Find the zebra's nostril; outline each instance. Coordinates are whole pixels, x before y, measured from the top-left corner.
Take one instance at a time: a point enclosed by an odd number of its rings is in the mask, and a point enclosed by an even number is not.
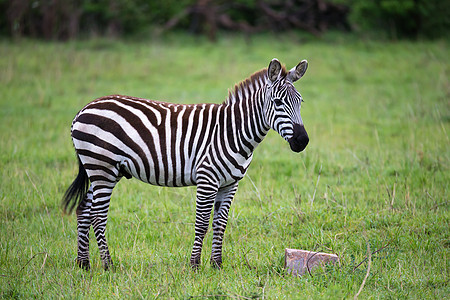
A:
[[[303,125],[298,124],[294,124],[293,129],[293,136],[295,139],[299,139],[308,138],[308,135]]]

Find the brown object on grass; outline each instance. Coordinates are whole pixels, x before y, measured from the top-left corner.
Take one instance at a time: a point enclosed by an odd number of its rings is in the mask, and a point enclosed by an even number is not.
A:
[[[289,274],[296,276],[301,276],[307,273],[311,273],[316,267],[323,266],[328,263],[336,263],[339,259],[338,255],[312,251],[292,249],[286,248],[285,251],[285,268]]]

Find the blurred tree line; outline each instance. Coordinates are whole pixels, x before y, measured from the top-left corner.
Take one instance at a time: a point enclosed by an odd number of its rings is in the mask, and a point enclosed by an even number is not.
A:
[[[81,36],[129,36],[156,29],[160,31],[178,29],[207,35],[211,40],[215,39],[217,30],[241,31],[249,34],[265,31],[273,31],[277,32],[295,29],[304,30],[318,36],[329,29],[354,30],[361,32],[379,32],[391,38],[431,38],[448,37],[450,25],[450,1],[436,0],[162,0],[158,1],[154,0],[0,0],[0,35],[11,37],[27,37],[62,40],[77,38]]]

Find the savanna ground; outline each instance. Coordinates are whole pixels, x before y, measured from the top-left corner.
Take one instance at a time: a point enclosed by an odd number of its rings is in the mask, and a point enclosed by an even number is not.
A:
[[[222,37],[216,45],[197,38],[176,35],[148,42],[94,40],[60,43],[31,41],[0,41],[0,296],[6,298],[54,297],[85,298],[273,298],[352,298],[362,287],[361,298],[444,298],[449,296],[449,200],[450,118],[449,41],[417,42],[373,42],[338,35],[318,40],[289,34],[256,36],[248,44],[241,36]],[[303,96],[302,116],[311,141],[304,152],[297,154],[273,131],[257,149],[248,174],[241,182],[231,210],[224,245],[224,265],[222,271],[210,267],[211,232],[206,236],[201,269],[196,273],[189,267],[189,257],[194,235],[195,188],[161,188],[123,179],[114,191],[109,214],[107,236],[116,271],[103,272],[94,236],[91,232],[91,272],[76,268],[76,219],[74,215],[64,215],[60,207],[62,195],[77,173],[77,165],[70,137],[70,125],[74,116],[86,103],[100,96],[116,93],[182,103],[223,102],[228,89],[254,72],[267,66],[274,56],[291,68],[302,59],[309,59],[309,70],[296,86]],[[300,278],[287,275],[283,269],[284,249],[289,247],[335,253],[341,257],[339,264]],[[368,260],[368,246],[373,253]]]

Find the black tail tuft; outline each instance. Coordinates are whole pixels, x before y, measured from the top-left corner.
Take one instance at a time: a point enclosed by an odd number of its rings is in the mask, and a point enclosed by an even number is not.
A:
[[[71,213],[76,205],[81,203],[86,197],[87,192],[89,188],[89,179],[85,169],[80,160],[77,156],[79,165],[79,172],[77,176],[68,189],[65,193],[63,198],[62,205],[65,213]]]

